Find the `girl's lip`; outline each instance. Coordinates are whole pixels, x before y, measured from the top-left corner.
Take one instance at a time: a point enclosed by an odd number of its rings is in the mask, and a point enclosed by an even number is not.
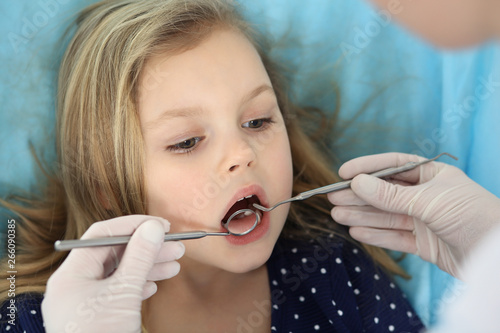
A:
[[[232,198],[227,205],[225,210],[223,214],[219,219],[222,223],[224,217],[233,205],[240,199],[251,195],[255,195],[259,198],[260,204],[266,207],[268,206],[267,196],[266,196],[265,192],[262,187],[256,184],[252,184],[244,187],[238,190]]]

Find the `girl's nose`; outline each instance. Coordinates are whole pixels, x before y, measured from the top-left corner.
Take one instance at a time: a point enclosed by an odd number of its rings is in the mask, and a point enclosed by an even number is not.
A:
[[[231,173],[237,172],[238,170],[253,166],[256,162],[256,157],[257,157],[255,149],[251,144],[243,139],[240,139],[232,145],[230,149],[225,153],[227,154],[226,167],[225,169]]]

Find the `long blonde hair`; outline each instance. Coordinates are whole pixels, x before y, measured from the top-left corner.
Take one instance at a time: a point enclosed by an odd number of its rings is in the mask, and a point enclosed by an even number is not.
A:
[[[16,281],[17,292],[44,292],[48,278],[64,259],[66,254],[54,252],[53,245],[56,240],[80,238],[92,223],[128,214],[147,214],[143,170],[143,142],[137,107],[138,82],[146,61],[152,56],[166,52],[178,53],[196,46],[217,28],[234,29],[244,34],[252,41],[259,52],[273,84],[280,107],[285,117],[292,151],[294,176],[294,194],[339,180],[329,163],[300,125],[304,122],[316,121],[311,110],[300,108],[289,101],[285,81],[267,54],[266,44],[247,24],[238,13],[236,5],[229,0],[110,0],[94,4],[85,9],[76,20],[77,30],[68,47],[61,63],[58,84],[57,117],[57,134],[58,168],[43,186],[42,198],[14,199],[2,203],[8,208],[17,213],[21,220],[17,230],[19,277]],[[319,197],[293,206],[281,237],[310,237],[332,232],[354,242],[343,227],[331,221],[329,213],[330,205],[325,197]],[[382,249],[362,245],[381,267],[393,273],[404,274]],[[10,287],[3,276],[0,283],[2,294]],[[2,274],[9,270],[2,267]]]

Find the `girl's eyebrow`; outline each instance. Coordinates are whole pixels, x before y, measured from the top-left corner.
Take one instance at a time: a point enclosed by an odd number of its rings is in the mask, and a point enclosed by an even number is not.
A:
[[[170,109],[163,111],[159,117],[154,120],[147,123],[146,124],[145,128],[152,129],[171,119],[181,117],[188,118],[192,118],[198,116],[202,113],[202,108],[197,106],[192,107],[185,107]],[[268,84],[263,84],[252,90],[241,99],[240,105],[243,105],[262,94],[268,92],[274,95],[274,89]]]
[[[243,105],[247,103],[261,94],[265,92],[268,92],[273,94],[274,96],[274,90],[270,85],[266,84],[262,84],[248,93],[248,94],[243,97],[240,103]]]

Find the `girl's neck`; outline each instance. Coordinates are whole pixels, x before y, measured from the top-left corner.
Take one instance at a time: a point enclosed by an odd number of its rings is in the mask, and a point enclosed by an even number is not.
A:
[[[157,282],[158,292],[143,303],[144,322],[151,333],[161,331],[161,327],[170,327],[172,332],[181,331],[205,331],[209,332],[234,331],[249,314],[255,311],[263,311],[264,322],[261,327],[256,328],[255,332],[268,332],[271,320],[271,297],[266,264],[248,273],[233,273],[191,262],[184,258],[180,260],[181,270],[177,276],[171,279]]]

